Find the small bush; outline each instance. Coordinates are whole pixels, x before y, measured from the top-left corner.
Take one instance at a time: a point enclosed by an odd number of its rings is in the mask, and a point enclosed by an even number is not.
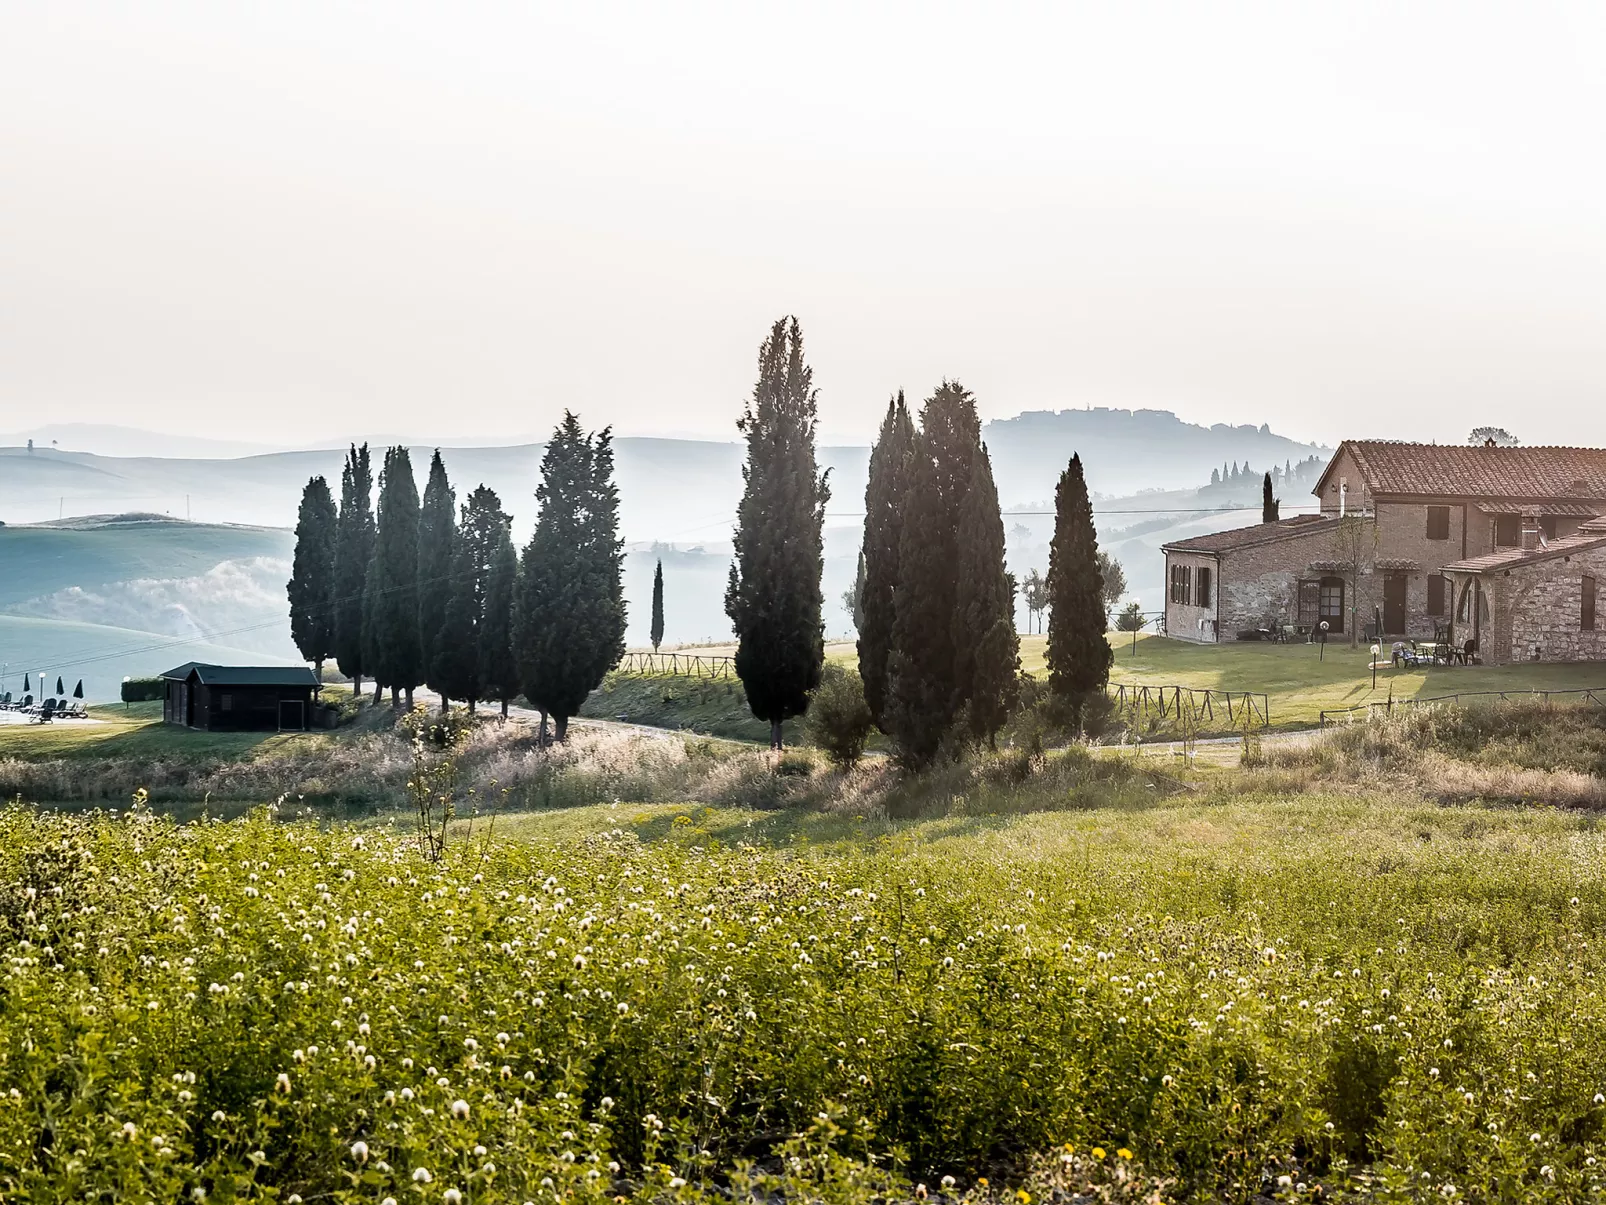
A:
[[[142,677],[140,678],[125,678],[121,684],[121,701],[127,703],[163,700],[165,696],[165,679],[158,677]]]
[[[860,759],[873,727],[873,720],[865,701],[862,681],[858,672],[829,662],[824,668],[821,685],[814,692],[805,721],[808,737],[836,765],[843,768],[850,767]]]

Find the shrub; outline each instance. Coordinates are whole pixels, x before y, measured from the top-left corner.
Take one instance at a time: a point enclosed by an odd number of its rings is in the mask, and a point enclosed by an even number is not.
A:
[[[160,677],[146,677],[134,678],[130,677],[123,680],[121,686],[121,700],[125,703],[163,700],[165,694],[165,680]]]
[[[836,765],[844,768],[852,766],[862,755],[873,726],[873,720],[864,697],[862,680],[856,671],[829,662],[824,668],[821,684],[813,694],[805,721],[808,737]]]

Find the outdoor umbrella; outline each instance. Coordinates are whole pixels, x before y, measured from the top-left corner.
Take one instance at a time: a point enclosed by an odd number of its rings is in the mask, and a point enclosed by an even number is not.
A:
[[[64,684],[62,678],[58,675],[55,691],[56,696],[61,697],[65,696]]]
[[[27,693],[31,692],[31,680],[28,674],[25,671],[25,678],[23,688],[24,692]]]
[[[73,692],[73,697],[79,699],[83,699],[84,697],[83,681],[80,679],[77,683]]]

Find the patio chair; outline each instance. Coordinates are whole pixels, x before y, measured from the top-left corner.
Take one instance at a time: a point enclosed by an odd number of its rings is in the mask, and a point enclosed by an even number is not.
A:
[[[1461,664],[1466,665],[1481,664],[1478,654],[1479,642],[1476,638],[1469,638],[1458,653]]]

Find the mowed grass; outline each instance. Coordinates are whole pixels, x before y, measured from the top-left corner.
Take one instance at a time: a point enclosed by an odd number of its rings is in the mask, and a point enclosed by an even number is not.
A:
[[[1606,828],[1590,815],[1425,805],[1405,797],[1195,798],[1079,812],[898,822],[878,816],[616,803],[503,819],[457,835],[441,863],[424,861],[404,824],[206,823],[0,811],[0,1074],[17,1089],[0,1110],[0,1198],[19,1199],[438,1201],[719,1202],[909,1200],[951,1175],[948,1200],[1075,1199],[1053,1186],[1115,1185],[1092,1200],[1578,1201],[1601,1190],[1606,1126]],[[738,1172],[752,1159],[776,1177],[758,1184]]]
[[[161,702],[91,706],[90,714],[97,722],[56,721],[48,724],[0,725],[0,756],[31,760],[130,757],[211,760],[241,759],[298,748],[313,749],[327,746],[335,739],[332,733],[217,733],[193,730],[163,723]]]
[[[1268,696],[1272,725],[1283,729],[1316,725],[1322,711],[1389,700],[1483,692],[1606,688],[1606,664],[1526,663],[1504,667],[1470,666],[1378,670],[1374,688],[1369,644],[1351,650],[1347,643],[1331,642],[1324,651],[1315,645],[1244,642],[1204,645],[1155,636],[1139,635],[1134,652],[1132,636],[1114,633],[1109,636],[1115,653],[1110,682],[1255,692]],[[1046,636],[1022,637],[1022,669],[1045,675]]]

